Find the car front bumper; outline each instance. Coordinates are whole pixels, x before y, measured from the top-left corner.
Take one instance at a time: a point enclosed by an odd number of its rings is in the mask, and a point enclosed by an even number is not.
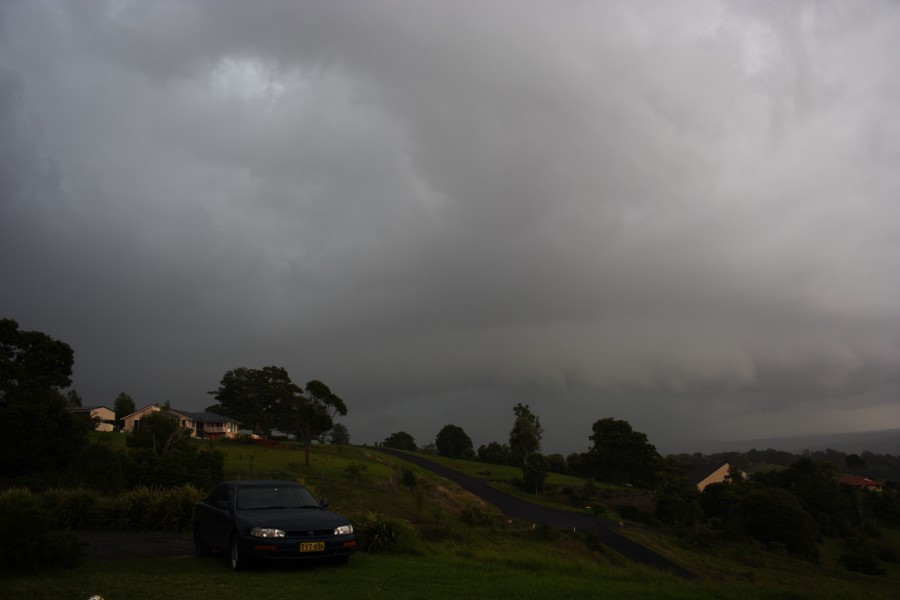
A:
[[[307,538],[290,537],[278,538],[260,538],[245,536],[241,537],[241,549],[248,558],[270,560],[310,560],[326,558],[333,558],[349,556],[355,549],[357,543],[354,535]],[[307,544],[322,544],[322,549],[313,549]]]

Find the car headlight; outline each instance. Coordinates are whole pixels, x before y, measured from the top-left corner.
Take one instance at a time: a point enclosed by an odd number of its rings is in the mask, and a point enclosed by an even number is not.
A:
[[[250,533],[251,537],[268,538],[284,537],[286,533],[282,530],[273,528],[267,528],[255,527],[251,529]]]
[[[353,529],[352,525],[342,525],[337,527],[334,531],[334,535],[345,535],[353,533]]]

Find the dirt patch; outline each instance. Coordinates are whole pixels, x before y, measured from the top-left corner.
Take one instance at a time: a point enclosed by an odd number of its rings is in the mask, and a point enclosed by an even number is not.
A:
[[[78,531],[74,532],[85,545],[85,556],[90,559],[127,559],[169,557],[193,555],[194,551],[193,541],[190,535],[170,532],[132,532],[110,531]]]

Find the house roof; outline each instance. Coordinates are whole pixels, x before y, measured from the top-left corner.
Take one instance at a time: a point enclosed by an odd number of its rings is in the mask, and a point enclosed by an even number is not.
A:
[[[168,411],[194,421],[199,421],[207,423],[228,422],[241,423],[238,420],[228,417],[204,411],[197,412],[181,410],[173,407],[168,407]],[[161,410],[165,408],[156,404],[150,404],[124,417],[126,419],[131,416],[145,411],[149,408],[156,407]]]
[[[843,476],[838,479],[838,483],[854,486],[862,487],[873,486],[880,486],[884,484],[880,481],[860,476]]]
[[[94,405],[92,406],[73,406],[67,407],[67,410],[71,412],[89,411],[97,409],[101,409],[112,410],[106,406],[100,405]]]

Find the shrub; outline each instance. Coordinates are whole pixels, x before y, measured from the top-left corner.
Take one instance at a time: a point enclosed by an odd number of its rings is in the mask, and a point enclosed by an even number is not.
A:
[[[360,548],[368,552],[377,552],[395,549],[401,544],[410,542],[414,534],[413,526],[403,519],[390,517],[371,511],[351,515],[350,519],[360,543]]]
[[[108,528],[116,530],[155,530],[182,531],[190,525],[194,506],[204,495],[191,484],[172,488],[148,487],[139,487],[107,500],[102,503],[103,518]]]
[[[461,520],[468,525],[478,527],[489,527],[492,523],[492,517],[485,511],[483,507],[474,504],[470,504],[461,511],[460,516]]]
[[[42,494],[40,498],[42,507],[46,510],[53,526],[57,528],[80,529],[88,529],[97,526],[100,519],[100,506],[102,499],[101,495],[96,491],[83,488],[68,489],[56,488]]]
[[[12,488],[0,494],[0,563],[0,571],[28,571],[57,566],[70,567],[77,566],[83,560],[83,548],[77,537],[70,533],[56,531],[52,529],[51,519],[31,491],[23,488]]]
[[[878,547],[870,540],[865,539],[861,536],[848,539],[845,543],[845,550],[841,555],[840,560],[844,567],[849,570],[871,575],[886,575],[886,569],[879,560],[878,553]]]

